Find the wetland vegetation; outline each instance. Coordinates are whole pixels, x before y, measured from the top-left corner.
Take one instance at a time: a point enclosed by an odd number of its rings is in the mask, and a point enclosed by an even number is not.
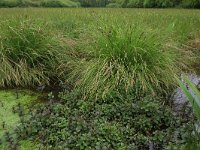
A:
[[[172,96],[174,91],[179,85],[177,80],[183,73],[199,73],[200,47],[200,10],[184,9],[135,9],[107,8],[53,8],[1,8],[0,13],[0,120],[0,149],[6,150],[25,149],[51,149],[55,150],[76,149],[97,149],[101,150],[112,149],[130,150],[135,149],[141,150],[146,149],[199,149],[200,136],[195,127],[197,120],[196,116],[191,113],[191,108],[186,108],[184,112],[178,113],[173,110],[173,103]],[[35,89],[30,91],[19,89]]]

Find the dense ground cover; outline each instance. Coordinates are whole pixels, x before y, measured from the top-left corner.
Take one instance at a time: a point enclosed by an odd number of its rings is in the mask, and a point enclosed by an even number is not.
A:
[[[0,3],[0,7],[11,7],[9,8],[14,7],[79,7],[80,5],[80,3],[68,0],[1,0]]]
[[[169,8],[173,7],[184,8],[200,8],[200,0],[1,0],[0,3],[0,7],[104,7],[131,8]]]
[[[177,84],[176,78],[183,72],[199,71],[198,62],[199,58],[200,10],[156,9],[51,9],[22,9],[17,8],[13,9],[0,9],[0,24],[0,88],[15,87],[32,87],[42,91],[45,86],[56,87],[61,87],[61,93],[54,92],[49,94],[49,103],[36,105],[29,115],[23,117],[22,121],[15,131],[20,140],[44,141],[38,145],[44,149],[94,149],[131,149],[135,148],[146,149],[152,147],[159,149],[169,147],[173,145],[183,147],[192,139],[194,147],[199,145],[198,133],[193,134],[195,118],[193,116],[177,115],[172,111],[170,95]]]

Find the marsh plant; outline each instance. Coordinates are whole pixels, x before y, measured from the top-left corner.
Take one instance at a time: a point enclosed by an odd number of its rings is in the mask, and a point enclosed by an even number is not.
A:
[[[194,112],[199,121],[200,121],[200,92],[194,83],[193,83],[185,76],[184,75],[183,80],[185,82],[183,82],[178,79],[177,79],[180,86],[182,90],[187,97],[188,100],[192,106]]]
[[[191,49],[184,45],[200,31],[200,22],[198,10],[183,10],[123,9],[34,9],[0,9],[0,87],[17,86],[29,87],[37,85],[37,90],[43,92],[48,83],[55,88],[48,96],[50,100],[43,103],[39,100],[39,104],[31,103],[30,113],[22,111],[24,107],[12,107],[9,112],[20,116],[20,122],[16,129],[17,141],[26,140],[32,140],[36,147],[38,143],[41,149],[138,149],[164,149],[169,145],[187,144],[189,137],[193,136],[195,118],[193,117],[175,115],[170,106],[170,101],[166,96],[168,91],[173,91],[173,86],[177,84],[175,76],[180,75],[182,70],[187,71],[194,56]],[[2,127],[7,128],[7,121],[11,115],[2,115],[6,119]],[[61,81],[64,91],[58,94],[61,88],[54,83]],[[193,138],[192,145],[199,144],[199,138]],[[50,3],[45,0],[45,5],[60,5],[59,2]],[[20,96],[17,92],[14,100],[19,101]],[[13,140],[6,140],[13,146],[18,145],[18,143],[13,144]],[[11,101],[6,101],[0,104],[5,106]],[[27,102],[30,98],[26,96],[23,100]],[[13,118],[11,123],[15,124]]]
[[[114,25],[99,29],[100,30],[97,37],[97,41],[93,45],[93,51],[89,53],[93,53],[93,58],[87,61],[83,60],[79,66],[78,64],[72,73],[72,77],[75,77],[77,87],[82,90],[87,96],[92,97],[105,97],[111,94],[115,89],[116,91],[120,88],[123,87],[124,90],[135,89],[135,94],[146,93],[156,94],[158,92],[166,92],[168,88],[176,82],[174,77],[181,72],[182,66],[188,67],[189,63],[187,63],[186,59],[190,59],[190,55],[186,56],[175,48],[166,44],[168,40],[160,36],[154,31],[145,31],[143,27],[133,26],[127,26],[123,28],[115,25]]]
[[[24,122],[17,127],[16,132],[19,138],[24,140],[28,137],[32,139],[38,139],[34,142],[41,141],[43,142],[39,145],[43,149],[100,149],[144,149],[148,149],[152,146],[155,150],[164,149],[171,141],[172,143],[179,142],[186,142],[185,135],[189,135],[191,127],[189,122],[188,125],[178,117],[173,114],[169,106],[163,105],[163,101],[158,98],[152,98],[152,96],[148,96],[138,99],[133,98],[134,96],[134,92],[126,93],[122,96],[120,93],[115,93],[115,96],[103,100],[101,99],[96,100],[92,99],[85,100],[80,98],[79,92],[75,91],[71,92],[65,91],[59,94],[61,101],[59,102],[40,104],[34,106],[33,111],[30,116],[24,118]],[[175,140],[174,137],[176,134],[180,135]]]
[[[49,84],[51,77],[54,77],[57,64],[58,64],[58,57],[62,50],[59,45],[59,41],[57,41],[55,36],[52,36],[50,32],[36,22],[27,20],[23,20],[25,21],[15,22],[16,21],[6,23],[2,23],[0,26],[1,30],[0,35],[0,69],[1,67],[0,74],[0,86],[32,86],[36,84]]]

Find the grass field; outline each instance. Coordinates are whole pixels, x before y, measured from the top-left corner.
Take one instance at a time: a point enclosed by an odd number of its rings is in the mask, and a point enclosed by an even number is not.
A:
[[[39,59],[32,61],[33,72],[29,74],[26,70],[25,62],[17,62],[17,64],[21,63],[21,67],[16,70],[23,70],[24,80],[14,74],[19,74],[12,70],[8,69],[4,71],[5,77],[1,84],[10,84],[14,78],[16,85],[25,85],[39,83],[49,83],[52,78],[57,77],[64,72],[69,69],[70,76],[70,80],[76,80],[78,84],[87,86],[90,92],[89,85],[93,89],[99,88],[100,84],[92,85],[95,81],[90,80],[96,75],[91,74],[95,69],[95,64],[91,61],[99,62],[96,66],[104,65],[102,61],[110,57],[127,54],[132,52],[132,48],[147,50],[149,54],[143,52],[134,58],[136,61],[142,57],[140,61],[149,62],[149,65],[144,66],[144,63],[134,63],[131,55],[126,61],[132,61],[132,66],[139,69],[143,68],[144,74],[150,76],[143,76],[138,69],[133,74],[141,79],[142,83],[142,88],[147,88],[148,85],[153,90],[152,86],[147,84],[145,80],[151,80],[154,84],[158,84],[158,79],[167,84],[174,81],[170,81],[173,77],[171,75],[176,74],[186,67],[192,59],[192,51],[187,49],[195,42],[199,40],[199,27],[200,21],[199,17],[200,13],[199,10],[169,9],[34,9],[36,8],[22,9],[15,8],[13,9],[1,9],[1,33],[5,38],[1,37],[2,41],[8,36],[7,41],[3,47],[9,47],[6,49],[15,49],[16,53],[25,45],[29,44],[28,49],[38,49],[37,54],[31,54],[27,57]],[[70,60],[78,59],[86,68],[83,70],[92,70],[86,73],[80,71],[79,67]],[[129,74],[126,74],[122,65],[122,70],[125,82],[127,88],[132,85],[129,80]],[[102,92],[107,92],[106,88],[110,89],[114,88],[109,86],[118,84],[117,77],[114,76],[113,83],[108,84]],[[49,68],[57,66],[51,63],[57,63],[58,67],[52,69],[58,71],[55,76],[49,72]],[[42,53],[41,49],[45,51],[50,47],[54,50],[46,51],[44,58],[38,58]],[[62,59],[57,57],[61,53],[66,56],[62,62],[57,62]],[[42,66],[43,70],[40,70],[41,64],[36,63],[41,59],[46,59],[47,61],[42,61]],[[169,76],[156,75],[155,72],[164,73],[169,73]],[[77,77],[77,74],[85,74],[88,78]],[[162,53],[154,55],[153,50],[157,49]],[[105,51],[110,52],[114,47],[114,51],[108,56]],[[125,53],[119,54],[116,48],[120,51],[127,50]],[[18,39],[14,38],[10,40],[9,36],[13,37],[18,34]],[[16,42],[23,44],[16,48]],[[114,32],[113,37],[111,37],[107,34]],[[107,79],[100,79],[97,74],[95,77],[102,81]],[[158,70],[162,68],[169,70],[164,71]],[[28,42],[26,44],[26,38],[30,38]],[[100,60],[96,57],[105,57]],[[134,41],[133,37],[140,40]],[[159,69],[155,71],[157,64]],[[46,39],[42,43],[39,41]],[[127,46],[122,44],[127,42]],[[9,78],[6,78],[8,74],[10,74]],[[68,80],[65,76],[63,80]],[[48,62],[49,57],[51,62]],[[99,71],[99,74],[104,73]],[[86,59],[90,61],[83,61]],[[61,67],[68,67],[64,69]],[[8,68],[13,68],[8,66]]]
[[[16,87],[35,88],[43,86],[48,86],[53,87],[58,85],[62,87],[70,90],[62,95],[60,99],[65,100],[66,104],[61,104],[52,108],[45,105],[44,110],[50,108],[54,111],[58,111],[45,118],[42,113],[36,115],[34,119],[38,117],[42,121],[50,120],[52,124],[52,135],[46,129],[44,134],[48,134],[50,139],[44,141],[43,146],[55,146],[62,145],[56,149],[62,149],[63,141],[58,139],[66,138],[70,144],[65,147],[79,149],[98,147],[100,142],[99,149],[109,148],[111,142],[111,149],[131,149],[132,146],[138,145],[139,149],[147,148],[149,141],[158,141],[162,148],[168,146],[171,140],[171,129],[178,123],[173,120],[174,116],[171,110],[168,97],[177,85],[176,77],[179,77],[182,73],[193,72],[199,73],[200,47],[200,10],[174,9],[148,9],[92,8],[88,9],[82,8],[16,8],[8,9],[2,8],[0,11],[0,88]],[[71,125],[69,120],[65,118],[63,124],[67,124],[71,128],[80,126],[89,132],[79,135],[79,131],[63,129],[60,120],[53,120],[57,118],[63,120],[63,114],[61,110],[65,110],[66,116],[77,121],[75,125]],[[59,131],[59,135],[53,134],[57,129],[57,126],[67,132],[63,135]],[[143,129],[139,125],[129,120],[145,124]],[[96,114],[95,110],[91,109],[92,104],[100,114]],[[34,122],[30,122],[36,127],[40,126]],[[45,138],[40,134],[36,139]],[[88,124],[93,129],[85,129]],[[76,91],[71,95],[67,92]],[[13,121],[18,120],[18,117],[14,117]],[[131,140],[126,139],[131,137],[135,137]],[[134,119],[132,114],[137,114]],[[167,119],[162,119],[163,114]],[[88,114],[94,117],[88,118]],[[0,120],[6,118],[0,116]],[[179,122],[181,126],[186,124]],[[31,133],[32,137],[37,133]],[[49,128],[44,125],[42,128]],[[108,133],[113,134],[112,138]],[[102,148],[102,143],[106,147]],[[75,99],[81,101],[72,101]],[[79,112],[82,118],[79,118]],[[120,127],[120,131],[116,130]],[[89,141],[93,141],[92,145]],[[87,119],[90,120],[87,124]],[[74,144],[74,147],[69,147]],[[154,122],[151,120],[158,120]],[[164,136],[166,133],[166,140]]]

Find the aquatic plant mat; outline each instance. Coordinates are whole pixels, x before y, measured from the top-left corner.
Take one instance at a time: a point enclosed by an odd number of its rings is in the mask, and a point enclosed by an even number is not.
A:
[[[28,107],[38,100],[38,98],[39,94],[32,91],[26,90],[22,90],[14,89],[12,90],[0,90],[0,143],[1,141],[0,148],[2,150],[6,150],[11,149],[15,147],[20,147],[20,150],[27,150],[27,149],[31,150],[35,150],[35,144],[27,140],[28,141],[19,141],[15,139],[16,135],[15,136],[14,131],[19,124],[20,126],[20,115],[27,115],[26,112]],[[9,142],[13,142],[12,141],[14,142],[10,144]]]

